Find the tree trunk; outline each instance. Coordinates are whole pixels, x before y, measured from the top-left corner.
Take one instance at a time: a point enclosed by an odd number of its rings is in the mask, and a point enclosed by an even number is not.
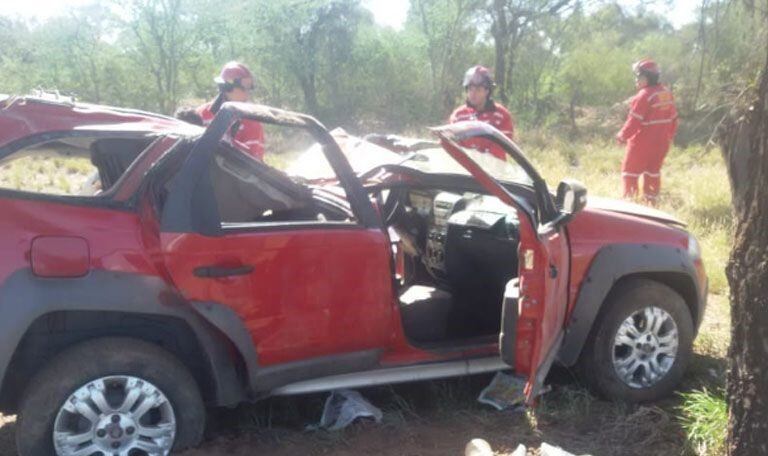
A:
[[[726,271],[730,287],[732,329],[728,360],[729,370],[727,390],[729,408],[728,455],[745,455],[768,454],[768,312],[768,185],[768,74],[768,59],[761,76],[757,93],[752,95],[753,103],[732,117],[719,136],[719,140],[727,167],[733,195],[733,203],[736,227],[733,247]]]
[[[702,0],[701,3],[700,10],[699,31],[698,40],[700,55],[699,69],[696,87],[691,108],[694,112],[698,107],[698,102],[702,86],[706,55],[707,54],[706,27],[706,8],[709,0]]]
[[[319,116],[319,105],[318,101],[314,75],[312,74],[308,75],[300,74],[298,76],[304,97],[306,107],[310,114],[314,116]]]
[[[494,21],[492,28],[492,35],[494,40],[495,60],[494,64],[495,80],[497,87],[497,94],[501,102],[506,105],[508,101],[506,81],[505,79],[507,66],[506,62],[508,31],[508,26],[505,8],[505,0],[494,0],[493,4],[494,14],[493,13]]]
[[[573,138],[578,135],[578,127],[576,121],[576,109],[578,101],[580,97],[580,89],[575,89],[571,96],[569,106],[569,117],[571,129],[570,133],[570,137]]]

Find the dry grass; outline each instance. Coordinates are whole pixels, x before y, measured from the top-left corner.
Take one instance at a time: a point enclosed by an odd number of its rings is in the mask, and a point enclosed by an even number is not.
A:
[[[701,147],[691,147],[682,149],[674,147],[670,152],[664,165],[660,209],[669,212],[687,222],[690,231],[696,235],[702,247],[705,264],[710,281],[710,292],[717,294],[727,294],[727,283],[724,272],[730,250],[731,230],[730,188],[724,163],[717,151],[707,151]],[[615,198],[621,197],[619,168],[624,152],[619,146],[608,142],[570,143],[560,139],[539,136],[533,133],[521,145],[550,185],[554,185],[565,177],[577,178],[587,185],[589,194]]]
[[[0,167],[0,188],[4,188],[59,195],[69,195],[78,194],[89,176],[97,170],[86,158],[54,158],[35,156],[28,156],[16,159]]]

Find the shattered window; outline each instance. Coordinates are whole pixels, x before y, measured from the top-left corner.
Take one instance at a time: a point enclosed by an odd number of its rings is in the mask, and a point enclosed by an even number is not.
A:
[[[332,182],[327,184],[303,178],[292,171],[297,160],[308,166],[329,167],[323,154],[315,155],[310,163],[304,154],[309,150],[320,149],[311,133],[303,129],[278,125],[264,124],[263,162],[258,156],[239,147],[234,148],[222,143],[214,158],[210,174],[219,214],[223,226],[260,223],[299,222],[321,223],[326,222],[354,222],[354,217],[349,211],[344,189]]]

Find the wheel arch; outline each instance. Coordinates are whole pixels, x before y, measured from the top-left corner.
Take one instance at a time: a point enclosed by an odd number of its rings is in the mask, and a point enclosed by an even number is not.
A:
[[[27,329],[15,349],[0,391],[0,410],[15,410],[22,392],[29,381],[47,362],[68,349],[85,342],[114,337],[144,341],[162,348],[178,359],[188,368],[198,385],[204,400],[208,403],[217,403],[218,399],[216,374],[206,356],[200,356],[204,351],[198,338],[188,323],[181,318],[154,314],[99,310],[81,311],[52,311],[37,318]]]
[[[13,413],[26,381],[50,359],[74,344],[101,337],[128,337],[153,343],[177,356],[192,372],[207,403],[214,405],[233,405],[247,397],[247,364],[255,365],[255,358],[247,362],[240,348],[245,328],[221,328],[221,318],[211,320],[208,315],[201,315],[196,304],[186,302],[159,277],[93,270],[85,277],[74,279],[40,279],[25,269],[12,274],[0,288],[0,306],[5,316],[0,322],[0,334],[4,334],[4,342],[0,348],[0,410]],[[217,309],[216,315],[226,315],[230,309]],[[213,303],[206,303],[207,313],[212,313]],[[250,356],[256,356],[252,346]],[[230,324],[234,318],[228,314]]]
[[[682,296],[686,303],[696,329],[701,320],[704,306],[704,293],[697,281],[696,269],[686,250],[674,246],[647,244],[613,244],[600,248],[582,281],[573,311],[567,323],[564,340],[558,355],[558,362],[566,366],[573,366],[578,360],[593,328],[610,294],[629,281],[637,279],[651,280],[664,284]]]

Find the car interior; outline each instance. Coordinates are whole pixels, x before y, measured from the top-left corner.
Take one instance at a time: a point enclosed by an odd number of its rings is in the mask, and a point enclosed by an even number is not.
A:
[[[403,264],[399,277],[399,306],[404,332],[411,343],[427,348],[482,343],[497,339],[501,328],[502,308],[506,299],[516,299],[515,287],[518,268],[519,221],[517,211],[493,196],[453,189],[426,188],[419,186],[400,186],[381,190],[376,197],[382,200],[384,218],[396,254]],[[516,309],[516,304],[508,307]]]
[[[257,223],[278,222],[301,222],[354,221],[352,213],[340,197],[293,180],[284,173],[221,142],[210,171],[211,180],[223,228]]]

